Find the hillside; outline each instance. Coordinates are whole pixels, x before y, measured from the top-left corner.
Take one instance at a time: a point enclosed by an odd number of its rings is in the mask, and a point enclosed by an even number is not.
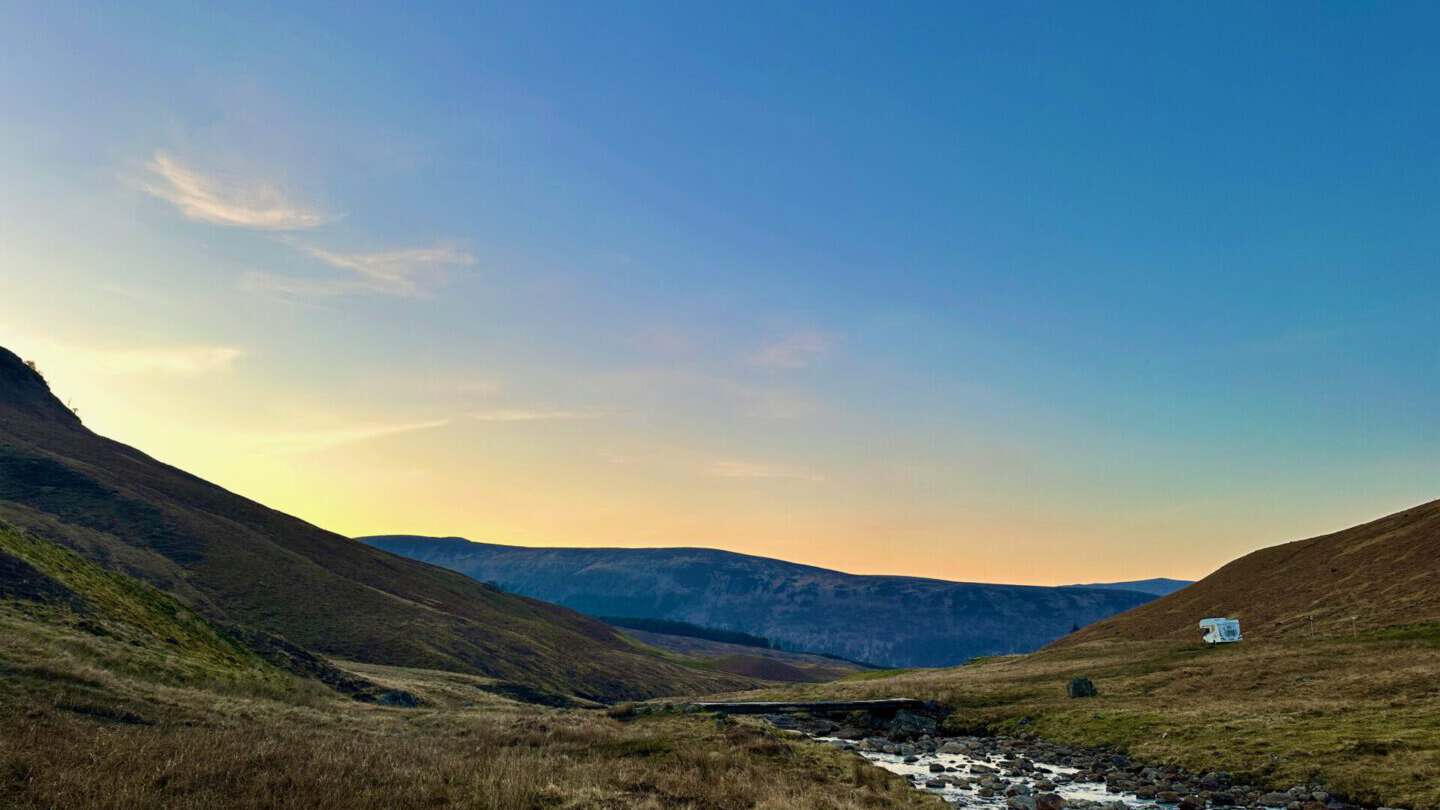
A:
[[[53,544],[0,523],[0,625],[4,626],[5,650],[0,657],[0,673],[24,673],[24,667],[59,657],[51,650],[43,654],[55,639],[71,637],[67,644],[72,650],[97,639],[125,647],[127,668],[157,680],[177,682],[200,679],[252,685],[283,684],[285,676],[245,644],[223,632],[160,591],[122,574],[111,572]]]
[[[268,663],[232,636],[152,586],[101,567],[34,535],[0,525],[0,806],[7,810],[256,808],[276,807],[348,810],[422,807],[652,807],[657,795],[688,807],[794,807],[837,810],[936,807],[901,780],[875,768],[860,773],[842,752],[784,739],[757,724],[721,724],[703,715],[618,719],[596,710],[556,709],[506,699],[502,685],[478,675],[341,662],[340,676],[370,686],[379,695],[407,695],[411,703],[359,702]]]
[[[372,546],[460,572],[511,591],[560,604],[593,615],[671,619],[766,637],[786,647],[888,666],[947,666],[981,655],[1030,651],[1088,623],[1149,601],[1150,595],[1117,590],[972,584],[911,577],[854,575],[766,558],[699,548],[620,549],[528,548],[469,542],[463,539],[391,536],[361,538]]]
[[[1056,741],[1115,746],[1144,761],[1183,765],[1198,772],[1225,771],[1241,779],[1282,787],[1308,781],[1337,797],[1371,806],[1440,809],[1440,590],[1433,585],[1440,570],[1440,504],[1438,500],[1333,534],[1264,549],[1236,560],[1191,587],[1068,636],[1034,654],[992,658],[963,667],[769,690],[753,697],[853,699],[906,695],[937,700],[956,709],[947,722],[955,729],[1035,735]],[[1206,615],[1235,615],[1244,622],[1245,642],[1210,647],[1200,640],[1196,622]],[[1099,696],[1081,700],[1067,698],[1067,684],[1076,676],[1092,679]]]
[[[1240,618],[1245,638],[1253,640],[1336,631],[1346,633],[1401,624],[1440,620],[1440,525],[1440,501],[1433,501],[1344,531],[1262,549],[1231,562],[1194,585],[1125,614],[1090,626],[1060,643],[1077,644],[1098,640],[1194,639],[1198,637],[1197,621],[1210,615]]]
[[[323,654],[357,661],[467,672],[517,682],[536,689],[599,699],[641,697],[744,683],[740,678],[683,667],[624,638],[604,624],[566,609],[494,590],[457,574],[379,551],[265,507],[89,431],[49,390],[42,377],[10,352],[0,348],[0,517],[99,563],[151,583],[214,622],[272,633]]]

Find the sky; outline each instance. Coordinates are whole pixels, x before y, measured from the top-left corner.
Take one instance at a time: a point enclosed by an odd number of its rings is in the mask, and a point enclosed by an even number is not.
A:
[[[184,4],[0,3],[0,344],[34,361],[91,428],[259,501],[343,534],[420,533],[526,545],[709,546],[868,573],[1038,584],[1202,575],[1254,548],[1329,532],[1440,496],[1440,52],[1433,47],[1440,6],[1403,3],[428,4],[422,7],[253,3],[206,13]]]

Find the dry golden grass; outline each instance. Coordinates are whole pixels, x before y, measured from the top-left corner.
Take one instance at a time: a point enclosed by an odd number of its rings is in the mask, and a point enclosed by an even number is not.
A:
[[[486,679],[453,673],[351,664],[344,666],[377,683],[410,691],[426,702],[420,709],[393,709],[355,703],[303,683],[282,691],[272,682],[192,685],[115,671],[96,664],[98,653],[111,661],[124,651],[90,649],[106,639],[77,641],[61,629],[31,623],[22,645],[0,645],[0,806],[10,810],[73,808],[189,810],[225,808],[498,808],[748,808],[849,810],[938,806],[890,774],[827,747],[787,738],[757,724],[728,722],[698,715],[652,716],[622,721],[597,710],[552,710],[513,702],[485,691]],[[9,612],[6,628],[25,629],[22,616]]]
[[[937,699],[956,709],[946,724],[953,730],[1033,734],[1063,742],[1120,747],[1145,760],[1175,763],[1198,770],[1227,770],[1282,787],[1312,780],[1323,781],[1335,793],[1371,803],[1420,808],[1440,808],[1440,624],[1374,631],[1337,639],[1256,641],[1216,648],[1173,642],[1103,642],[1050,650],[1028,656],[992,658],[956,669],[912,671],[887,678],[867,678],[751,693],[755,697],[804,696],[819,699],[902,696]],[[1066,684],[1074,676],[1092,677],[1101,692],[1095,699],[1067,699]]]
[[[485,808],[886,808],[933,806],[896,779],[816,745],[779,739],[763,729],[693,717],[648,718],[624,724],[595,712],[551,712],[517,709],[468,714],[434,713],[409,718],[394,710],[325,717],[278,717],[213,725],[149,727],[99,724],[81,719],[49,716],[4,724],[0,754],[0,795],[14,808],[214,808],[219,807],[352,808],[466,807]]]

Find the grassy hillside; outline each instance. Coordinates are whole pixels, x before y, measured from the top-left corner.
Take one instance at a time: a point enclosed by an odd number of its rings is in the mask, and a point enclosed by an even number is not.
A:
[[[218,629],[165,593],[124,575],[111,572],[52,544],[0,523],[0,635],[6,642],[0,649],[0,674],[48,690],[82,687],[96,694],[104,694],[105,678],[116,672],[160,683],[184,683],[265,691],[305,689],[242,643]]]
[[[918,671],[883,678],[874,672],[833,683],[792,687],[784,693],[818,698],[915,697],[935,699],[956,708],[948,723],[955,729],[1033,734],[1065,742],[1119,746],[1141,759],[1179,764],[1198,771],[1228,770],[1250,781],[1281,787],[1318,780],[1331,792],[1367,804],[1440,809],[1440,614],[1435,612],[1440,504],[1431,503],[1343,532],[1257,552],[1231,564],[1188,589],[1077,634],[1033,655],[991,658],[958,669]],[[1210,647],[1198,641],[1193,622],[1206,615],[1238,615],[1246,622],[1244,643]],[[1071,677],[1091,677],[1100,696],[1074,701],[1065,694]]]
[[[42,378],[12,354],[0,348],[0,517],[65,546],[108,568],[131,574],[177,597],[191,609],[215,621],[276,634],[309,649],[353,660],[469,672],[514,681],[537,689],[606,700],[736,686],[744,679],[686,667],[622,638],[608,626],[568,610],[492,589],[461,575],[376,550],[257,504],[87,430],[51,393]]]
[[[750,693],[746,697],[873,698],[903,696],[938,700],[956,709],[947,723],[951,730],[1035,735],[1066,743],[1116,746],[1145,761],[1176,763],[1200,772],[1227,770],[1249,781],[1281,787],[1318,780],[1332,793],[1370,804],[1436,810],[1440,802],[1440,623],[1364,632],[1354,638],[1269,640],[1217,648],[1186,642],[1099,642],[1046,650],[1036,654],[994,658],[951,670],[921,670],[883,678],[871,672],[850,680]],[[1070,678],[1091,677],[1100,691],[1099,697],[1072,701],[1065,694]]]
[[[1233,561],[1196,584],[1150,604],[1090,626],[1059,643],[1080,644],[1098,640],[1194,639],[1200,637],[1197,620],[1209,616],[1239,617],[1246,638],[1305,637],[1440,620],[1440,504],[1438,500],[1336,533],[1263,549]]]
[[[166,595],[32,537],[0,529],[0,779],[0,806],[10,810],[212,810],[261,807],[330,810],[457,807],[526,810],[565,808],[806,808],[836,810],[937,807],[897,778],[822,746],[798,744],[752,724],[729,724],[698,716],[647,717],[623,721],[594,710],[556,710],[514,702],[494,694],[501,681],[462,673],[345,663],[352,676],[420,698],[418,709],[359,703],[273,668]]]
[[[940,666],[958,664],[978,655],[1033,651],[1073,629],[1151,600],[1153,596],[1136,592],[1076,587],[1049,588],[954,582],[916,577],[856,575],[773,559],[703,548],[529,548],[470,542],[462,539],[395,536],[361,538],[374,546],[465,573],[479,581],[494,581],[507,590],[560,604],[592,615],[659,618],[764,636],[783,648],[825,653],[886,666]]]

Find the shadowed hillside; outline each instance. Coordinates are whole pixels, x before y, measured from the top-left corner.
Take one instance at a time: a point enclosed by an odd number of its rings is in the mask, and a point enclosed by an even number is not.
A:
[[[1194,585],[1145,606],[1091,626],[1059,642],[1066,645],[1104,639],[1142,640],[1199,638],[1198,620],[1212,615],[1240,618],[1246,639],[1338,632],[1348,633],[1393,625],[1440,620],[1440,501],[1434,501],[1344,531],[1259,550],[1230,563]]]
[[[787,648],[830,654],[886,666],[946,666],[982,655],[1031,651],[1087,623],[1149,601],[1153,596],[1127,591],[1070,587],[1057,588],[961,583],[912,577],[852,575],[816,567],[710,549],[686,548],[628,549],[528,548],[468,542],[462,538],[364,537],[369,544],[499,584],[502,588],[597,615],[660,618],[763,636]]]
[[[622,638],[608,626],[565,609],[495,590],[458,574],[379,551],[265,507],[89,431],[50,392],[42,377],[10,352],[0,348],[0,517],[106,566],[141,579],[173,595],[213,622],[263,630],[324,654],[359,661],[467,672],[519,682],[534,688],[605,700],[709,689],[741,679],[679,666]]]

